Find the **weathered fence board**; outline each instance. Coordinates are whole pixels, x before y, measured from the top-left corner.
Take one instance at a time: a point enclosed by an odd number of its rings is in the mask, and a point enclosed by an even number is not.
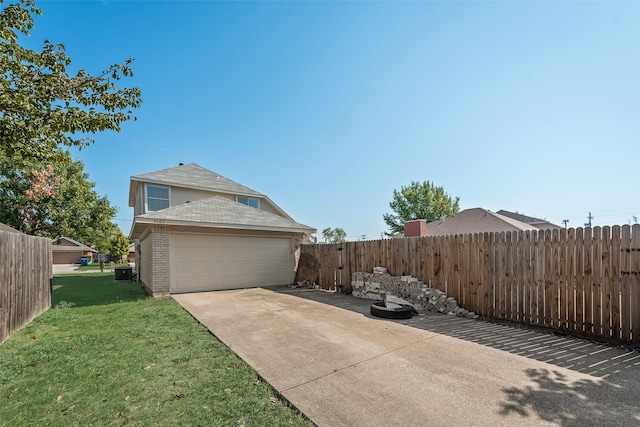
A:
[[[346,292],[351,292],[351,275],[358,271],[370,271],[377,266],[386,267],[391,275],[411,275],[457,299],[462,307],[485,316],[602,338],[640,343],[640,225],[537,231],[488,233],[351,242],[336,244],[302,245],[302,251],[315,257],[320,264],[319,285],[329,290],[342,284]]]
[[[640,286],[638,282],[638,279],[640,275],[640,224],[634,224],[631,231],[632,239],[631,250],[630,254],[631,258],[631,266],[630,271],[631,281],[631,307],[630,311],[631,317],[631,332],[633,341],[640,342]]]
[[[51,241],[45,238],[29,236],[19,233],[0,231],[0,342],[9,337],[12,333],[26,325],[40,314],[48,309],[51,305],[50,282],[52,275],[52,260]]]

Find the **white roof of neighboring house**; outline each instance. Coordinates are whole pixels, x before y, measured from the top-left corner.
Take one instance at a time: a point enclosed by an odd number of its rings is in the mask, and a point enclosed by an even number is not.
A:
[[[441,220],[434,221],[427,224],[426,231],[427,236],[462,234],[490,232],[513,231],[537,231],[540,229],[517,220],[498,214],[482,208],[473,208],[461,211],[454,215]]]
[[[278,215],[252,207],[218,196],[208,198],[140,215],[135,218],[136,226],[145,227],[149,224],[157,224],[199,226],[238,229],[247,229],[271,231],[280,231],[304,233],[314,233],[316,229]],[[137,235],[142,229],[132,230],[132,235]]]

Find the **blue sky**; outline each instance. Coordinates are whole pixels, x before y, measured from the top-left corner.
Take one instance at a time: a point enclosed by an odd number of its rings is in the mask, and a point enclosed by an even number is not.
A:
[[[343,227],[350,240],[378,238],[387,228],[381,216],[388,212],[393,190],[417,181],[429,180],[460,199],[460,209],[481,207],[494,211],[504,209],[544,218],[559,225],[564,218],[574,227],[582,226],[591,211],[594,225],[627,224],[640,214],[640,2],[426,2],[381,2],[53,1],[40,1],[41,15],[25,44],[38,49],[46,39],[65,44],[73,69],[81,68],[94,73],[134,56],[134,78],[125,84],[139,86],[144,101],[136,122],[126,123],[120,133],[96,134],[95,144],[73,155],[83,162],[100,195],[104,193],[119,210],[116,223],[128,234],[134,212],[128,206],[128,177],[186,163],[196,163],[265,194],[298,221],[321,230],[327,227]]]

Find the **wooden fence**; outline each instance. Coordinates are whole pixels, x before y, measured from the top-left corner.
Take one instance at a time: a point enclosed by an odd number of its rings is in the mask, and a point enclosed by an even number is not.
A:
[[[640,225],[525,232],[508,232],[393,239],[332,244],[302,245],[302,253],[314,257],[319,265],[318,283],[325,289],[337,288],[351,292],[351,273],[371,270],[377,266],[386,267],[391,275],[411,275],[457,299],[460,306],[490,318],[505,320],[569,332],[578,335],[629,342],[640,342]]]
[[[50,280],[52,276],[52,257],[51,240],[46,238],[30,236],[20,233],[0,231],[0,343],[8,338],[12,333],[26,325],[51,306],[51,295]]]

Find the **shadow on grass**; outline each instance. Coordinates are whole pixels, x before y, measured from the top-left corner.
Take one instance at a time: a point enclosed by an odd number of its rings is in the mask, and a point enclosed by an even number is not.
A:
[[[630,426],[640,424],[640,410],[637,405],[638,400],[629,397],[637,395],[637,388],[626,386],[622,383],[614,383],[604,380],[584,378],[579,380],[571,381],[561,371],[542,369],[529,369],[525,372],[534,384],[522,387],[511,387],[502,390],[506,396],[506,401],[502,403],[500,415],[507,415],[515,413],[527,419],[534,414],[543,420],[561,426]]]
[[[113,273],[98,273],[94,274],[82,274],[60,275],[54,276],[53,284],[52,307],[63,301],[73,303],[73,307],[80,307],[113,304],[114,303],[140,300],[147,297],[139,282],[119,281],[115,281]]]

